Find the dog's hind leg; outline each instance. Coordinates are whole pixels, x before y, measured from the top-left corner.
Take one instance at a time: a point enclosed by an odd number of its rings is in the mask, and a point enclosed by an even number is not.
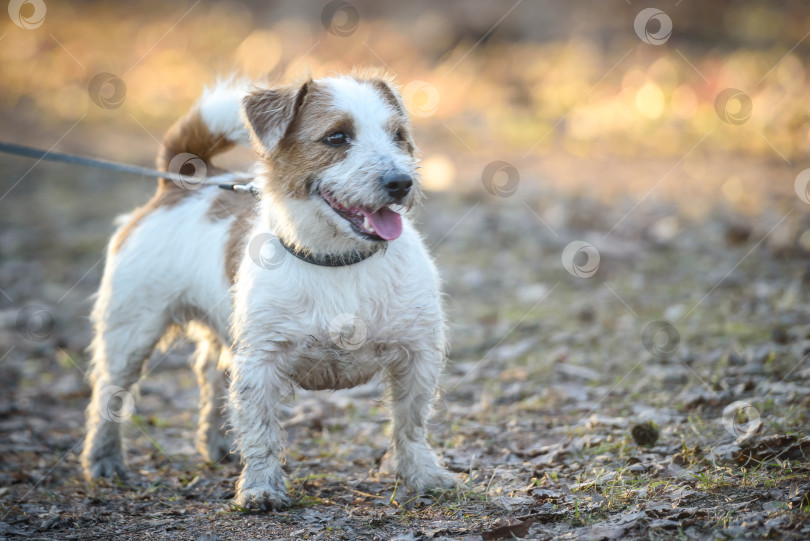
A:
[[[227,360],[220,357],[229,355],[227,348],[223,347],[217,338],[212,335],[206,336],[197,336],[198,343],[195,357],[194,367],[200,390],[200,416],[197,435],[197,449],[208,462],[218,462],[230,455],[231,443],[225,433],[224,426],[226,422],[225,413],[227,389],[227,377],[223,366],[227,366]]]
[[[129,287],[130,295],[122,294],[111,295],[112,288],[109,283],[113,276],[105,276],[107,284],[103,284],[93,313],[95,336],[91,346],[92,354],[90,379],[92,388],[92,398],[87,410],[87,433],[81,460],[87,479],[118,476],[123,479],[127,474],[121,437],[121,425],[129,419],[134,407],[134,386],[138,382],[145,362],[164,333],[168,323],[162,306],[151,306],[147,304],[147,298],[134,287]]]

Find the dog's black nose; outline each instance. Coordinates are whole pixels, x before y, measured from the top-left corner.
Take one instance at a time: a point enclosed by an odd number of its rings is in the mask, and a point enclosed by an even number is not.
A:
[[[413,182],[410,176],[404,173],[391,173],[384,176],[382,180],[383,185],[391,197],[398,199],[404,198],[409,192]]]

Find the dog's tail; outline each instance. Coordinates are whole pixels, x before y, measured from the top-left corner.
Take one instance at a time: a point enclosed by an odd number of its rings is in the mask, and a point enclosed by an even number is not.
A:
[[[242,99],[248,91],[250,84],[246,81],[229,79],[220,81],[211,88],[206,88],[202,96],[189,112],[175,122],[165,135],[157,159],[158,170],[181,173],[180,167],[194,157],[202,159],[210,169],[210,160],[213,156],[229,149],[235,144],[250,146],[250,138],[241,113]]]

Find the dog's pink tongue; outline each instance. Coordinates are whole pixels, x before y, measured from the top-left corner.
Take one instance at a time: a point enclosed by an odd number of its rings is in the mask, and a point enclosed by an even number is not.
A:
[[[399,237],[402,232],[402,223],[400,215],[387,207],[383,207],[374,213],[370,213],[365,210],[361,209],[373,227],[377,235],[386,240],[393,240]]]

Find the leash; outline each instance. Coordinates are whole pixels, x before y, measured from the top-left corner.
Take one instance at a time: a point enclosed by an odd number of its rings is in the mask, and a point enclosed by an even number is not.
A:
[[[0,152],[40,160],[82,165],[157,178],[167,178],[183,186],[215,185],[221,188],[255,195],[259,193],[258,189],[252,182],[240,183],[220,183],[216,179],[224,177],[249,179],[253,177],[245,173],[229,173],[209,178],[196,179],[194,177],[106,160],[41,149],[33,147],[0,141]],[[295,250],[291,245],[279,239],[280,243],[287,251],[298,259],[313,265],[329,267],[337,267],[353,265],[363,261],[374,255],[378,250],[368,253],[357,251],[352,251],[345,254],[332,254],[316,255]]]
[[[250,175],[243,173],[229,173],[209,178],[198,179],[193,176],[185,175],[105,160],[41,149],[33,147],[0,141],[0,152],[40,160],[82,165],[156,178],[166,178],[184,186],[215,185],[223,189],[227,189],[238,192],[244,192],[257,193],[257,188],[251,183],[220,183],[216,179],[224,177],[232,177],[250,179]]]

